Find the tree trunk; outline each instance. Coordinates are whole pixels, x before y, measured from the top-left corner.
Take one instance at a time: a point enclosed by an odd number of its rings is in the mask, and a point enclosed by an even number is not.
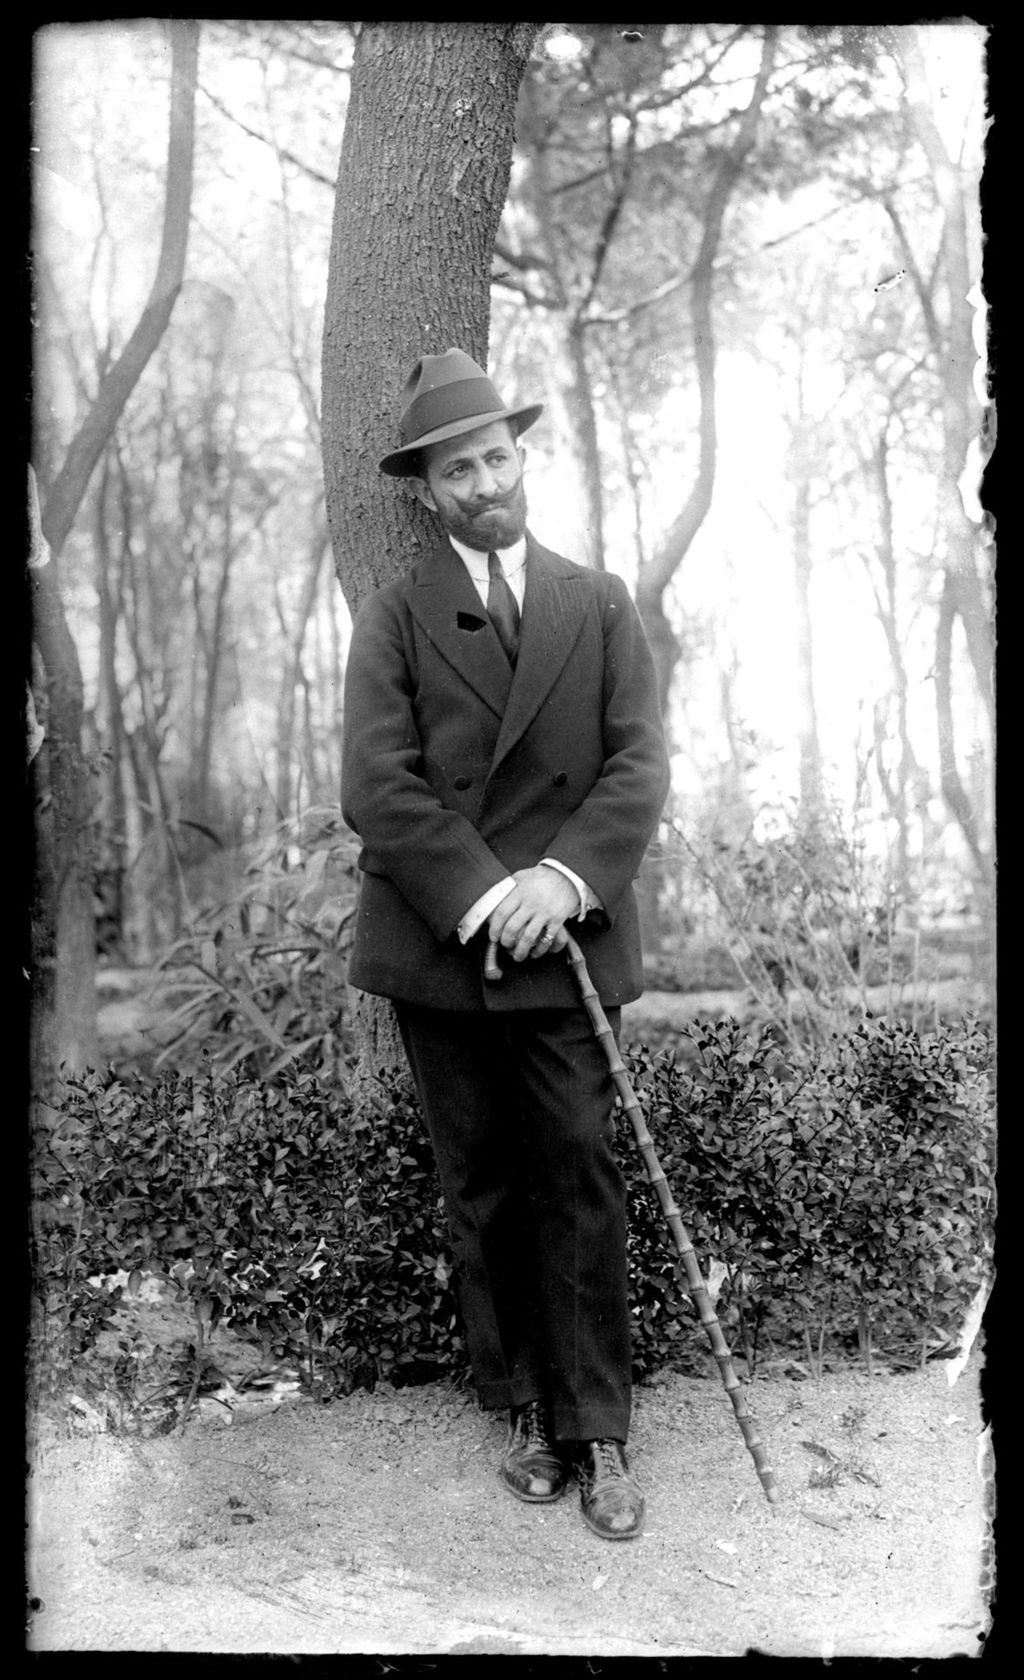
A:
[[[437,537],[431,516],[377,469],[377,460],[396,443],[401,393],[409,370],[419,356],[458,346],[486,365],[493,246],[508,187],[518,91],[538,25],[530,23],[363,23],[357,40],[338,179],[328,276],[322,367],[322,423],[327,515],[339,583],[354,614],[365,595],[401,574]],[[357,1089],[365,1092],[374,1068],[403,1060],[389,1007],[369,1005],[372,1018],[361,1030],[364,1051]]]
[[[108,505],[112,491],[110,454],[104,458],[95,506],[94,532],[96,585],[99,600],[100,668],[97,708],[97,734],[105,745],[106,766],[101,766],[98,821],[99,859],[106,924],[104,948],[122,950],[125,930],[125,901],[124,894],[126,817],[124,791],[125,734],[121,691],[115,663],[119,614],[120,580],[110,546],[108,530]]]
[[[86,831],[89,809],[87,774],[82,754],[83,686],[77,652],[64,615],[52,559],[41,528],[34,475],[29,468],[30,573],[32,584],[33,631],[38,657],[36,714],[43,734],[30,766],[35,830],[30,934],[31,965],[30,1070],[35,1097],[45,1101],[52,1095],[61,1062],[78,1069],[96,1058],[95,964],[89,850]],[[70,966],[82,958],[83,939],[92,941],[93,949],[77,973]]]
[[[198,61],[199,30],[197,21],[174,19],[169,24],[172,46],[169,140],[162,242],[157,271],[147,303],[134,330],[119,357],[104,376],[91,409],[71,445],[63,465],[47,495],[42,531],[54,558],[59,555],[87,489],[93,471],[132,392],[167,328],[182,283],[188,235],[193,180],[194,114]]]
[[[579,467],[585,501],[584,524],[585,557],[587,564],[599,570],[605,569],[604,504],[603,483],[592,382],[587,362],[584,321],[574,317],[564,339],[570,374],[570,383],[563,400]]]
[[[934,307],[924,312],[940,377],[944,440],[942,486],[947,547],[946,564],[951,574],[956,610],[963,623],[967,647],[984,703],[991,714],[993,709],[991,624],[977,567],[977,533],[965,511],[958,484],[967,463],[969,446],[981,427],[982,413],[974,391],[972,372],[979,358],[973,344],[973,315],[965,197],[961,171],[949,154],[935,119],[927,87],[923,57],[916,29],[908,26],[898,30],[911,119],[926,159],[942,214],[941,251],[949,314],[943,336]]]
[[[760,68],[749,103],[742,115],[734,141],[721,157],[708,197],[700,247],[692,274],[692,314],[695,356],[700,397],[700,429],[698,471],[691,493],[652,558],[639,569],[636,596],[637,608],[644,623],[657,667],[663,714],[667,716],[672,679],[681,649],[664,604],[665,593],[710,509],[716,468],[717,430],[715,391],[716,354],[713,327],[713,290],[714,268],[727,207],[748,155],[755,143],[761,108],[776,53],[777,33],[775,25],[766,25]]]
[[[47,496],[36,541],[37,559],[31,570],[34,638],[41,657],[46,693],[38,708],[47,719],[47,741],[35,761],[38,785],[45,783],[46,808],[38,812],[34,887],[32,1073],[36,1091],[43,1096],[56,1079],[60,1063],[79,1068],[96,1060],[95,935],[91,873],[91,790],[82,744],[83,688],[77,652],[63,610],[57,568],[59,555],[86,493],[92,474],[133,390],[166,330],[181,284],[187,245],[193,173],[194,115],[199,30],[195,20],[171,20],[172,61],[167,176],[161,251],[149,300],[124,350],[102,379],[94,401]]]
[[[952,692],[952,639],[957,610],[955,584],[948,570],[944,577],[936,634],[935,678],[941,788],[947,806],[957,821],[977,872],[979,884],[986,894],[990,884],[988,865],[981,842],[976,817],[969,794],[963,783],[957,763]]]
[[[811,536],[811,470],[804,433],[808,423],[802,414],[797,420],[791,448],[789,477],[794,490],[792,527],[797,710],[800,809],[803,819],[812,822],[820,815],[822,798],[822,763],[818,728],[814,678],[813,616],[810,602],[813,559]]]
[[[281,625],[285,645],[284,666],[281,678],[276,737],[276,799],[279,817],[286,821],[292,813],[292,802],[295,789],[293,770],[296,731],[295,720],[297,694],[302,677],[303,648],[319,590],[326,545],[326,536],[318,507],[314,515],[314,531],[302,591],[292,624],[288,625],[282,610]]]
[[[894,778],[888,774],[884,763],[882,718],[876,722],[876,760],[880,786],[898,826],[894,869],[898,902],[908,904],[911,898],[910,837],[910,800],[912,783],[922,776],[911,741],[909,719],[909,682],[904,656],[898,613],[897,578],[893,512],[888,469],[888,438],[883,430],[872,460],[873,477],[879,506],[879,531],[877,554],[882,574],[881,589],[872,581],[877,613],[884,634],[892,668],[899,755]],[[865,554],[865,562],[871,574],[870,558]]]
[[[198,813],[202,818],[208,810],[215,730],[221,705],[221,673],[226,654],[225,643],[225,630],[233,564],[239,552],[233,533],[233,492],[230,482],[226,488],[223,502],[220,568],[213,597],[213,605],[207,638],[206,685],[203,701],[198,748],[193,768],[193,782]]]
[[[161,757],[166,731],[164,717],[167,701],[151,669],[146,627],[152,624],[155,594],[150,546],[143,540],[136,545],[135,562],[127,574],[125,627],[134,662],[137,706],[141,721],[128,737],[137,799],[146,812],[141,823],[146,836],[150,873],[147,914],[150,936],[154,936],[159,920],[154,914],[161,906],[158,883],[167,887],[169,931],[174,938],[183,924],[185,907],[182,872],[175,841],[175,808],[165,780]]]
[[[984,898],[991,895],[991,851],[956,761],[950,693],[953,621],[958,616],[964,629],[967,652],[989,720],[990,736],[994,725],[993,644],[991,613],[978,567],[978,532],[966,514],[960,487],[970,445],[981,429],[982,411],[975,392],[973,375],[978,359],[973,342],[973,317],[966,206],[961,170],[949,154],[934,117],[928,94],[923,56],[916,28],[903,26],[897,33],[907,90],[909,115],[927,162],[942,216],[941,258],[948,314],[943,331],[933,297],[911,250],[904,253],[919,296],[939,376],[943,419],[943,459],[939,491],[945,542],[943,585],[937,634],[936,691],[942,794],[962,831],[978,872]]]
[[[377,471],[377,459],[396,443],[401,392],[410,367],[420,355],[459,346],[483,364],[487,353],[491,254],[508,184],[518,88],[538,25],[387,22],[362,25],[356,45],[336,196],[325,313],[322,398],[327,514],[339,582],[353,613],[365,594],[399,574],[437,535],[433,519]]]

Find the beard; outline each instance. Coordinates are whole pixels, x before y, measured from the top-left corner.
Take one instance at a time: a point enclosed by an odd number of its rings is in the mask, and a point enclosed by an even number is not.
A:
[[[481,552],[509,548],[526,533],[527,505],[523,480],[520,476],[514,488],[499,499],[493,499],[475,513],[452,507],[446,502],[439,505],[438,512],[447,532],[467,546]]]

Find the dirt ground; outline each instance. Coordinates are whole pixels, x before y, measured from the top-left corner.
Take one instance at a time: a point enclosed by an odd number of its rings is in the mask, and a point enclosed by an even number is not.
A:
[[[929,1658],[979,1654],[990,1622],[992,1464],[982,1420],[977,1350],[960,1372],[947,1360],[904,1375],[850,1368],[817,1380],[758,1379],[747,1392],[779,1484],[779,1503],[769,1506],[715,1371],[707,1379],[671,1374],[637,1389],[630,1455],[647,1495],[647,1530],[633,1543],[603,1543],[582,1524],[575,1489],[551,1508],[521,1505],[496,1476],[505,1420],[481,1412],[470,1394],[441,1385],[357,1392],[324,1405],[282,1387],[261,1396],[245,1385],[245,1348],[219,1330],[214,1345],[226,1381],[179,1434],[134,1435],[112,1430],[85,1400],[72,1409],[76,1428],[41,1414],[32,1424],[28,1501],[29,1650],[34,1651],[573,1655],[672,1657],[748,1654]],[[154,1337],[171,1332],[173,1309],[154,1300],[147,1307]]]

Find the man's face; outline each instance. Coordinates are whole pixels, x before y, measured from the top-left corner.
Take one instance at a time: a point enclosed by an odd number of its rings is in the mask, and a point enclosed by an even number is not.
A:
[[[525,492],[522,480],[523,458],[508,421],[497,421],[459,437],[429,446],[424,453],[424,477],[410,480],[416,496],[438,515],[447,532],[468,546],[483,552],[512,546],[525,533],[527,512]]]

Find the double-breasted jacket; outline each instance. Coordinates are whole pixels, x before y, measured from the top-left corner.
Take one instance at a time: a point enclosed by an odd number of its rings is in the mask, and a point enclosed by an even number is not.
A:
[[[664,805],[669,776],[653,663],[638,614],[621,578],[567,561],[528,537],[525,588],[517,663],[511,668],[462,560],[447,540],[365,601],[356,615],[346,675],[342,783],[342,814],[361,840],[362,881],[349,979],[360,989],[427,1006],[462,1010],[566,1007],[580,1003],[564,952],[505,966],[501,984],[483,979],[484,936],[460,944],[457,925],[483,894],[514,871],[554,857],[585,881],[603,905],[574,927],[600,998],[608,1006],[630,1001],[642,991],[642,962],[633,882]]]

